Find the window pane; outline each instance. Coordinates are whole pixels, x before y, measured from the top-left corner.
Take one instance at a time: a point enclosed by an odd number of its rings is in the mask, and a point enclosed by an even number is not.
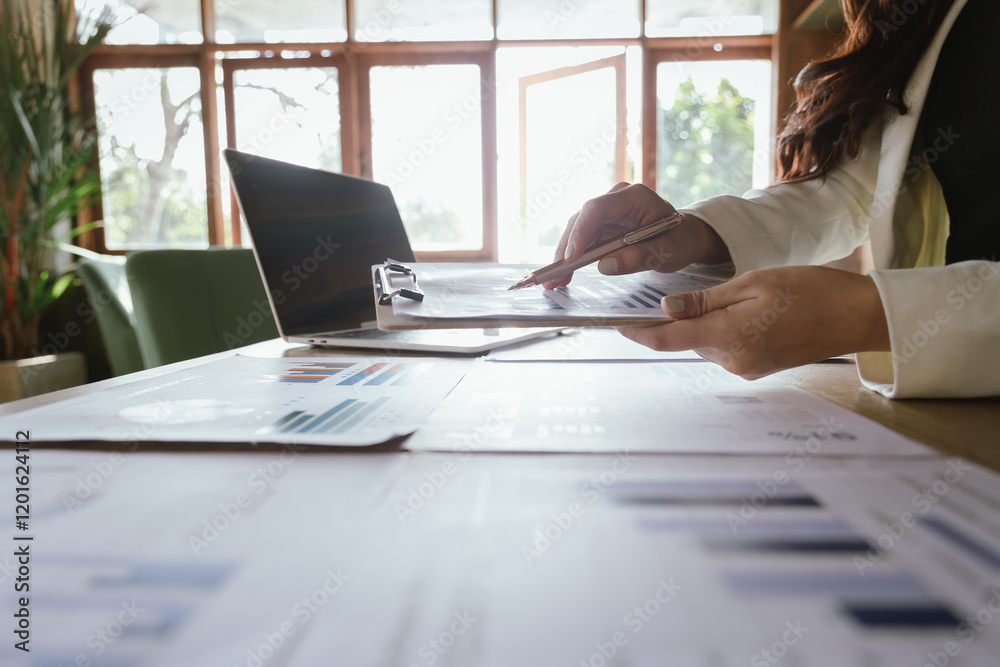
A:
[[[776,32],[778,7],[777,0],[647,0],[646,34],[653,37],[670,36],[713,36],[756,34],[770,34]]]
[[[741,195],[749,188],[766,186],[769,172],[768,136],[770,65],[769,61],[718,61],[689,63],[661,63],[657,69],[657,192],[679,207],[707,197],[723,194]]]
[[[234,106],[237,148],[245,152],[330,171],[342,171],[338,74],[337,68],[308,68],[237,70],[234,74]]]
[[[199,74],[197,68],[137,69],[101,70],[94,73],[106,241],[108,248],[123,249],[159,246],[196,247],[208,245],[204,140],[200,114],[201,110]]]
[[[464,250],[482,248],[483,192],[480,68],[473,65],[433,65],[414,67],[375,67],[371,68],[372,163],[374,180],[390,186],[400,211],[412,246],[418,250]]]
[[[355,40],[360,41],[408,41],[459,40],[485,40],[493,37],[491,0],[355,0]]]
[[[615,153],[618,130],[616,116],[616,80],[614,68],[604,68],[529,86],[526,92],[527,129],[526,140],[526,192],[522,195],[521,222],[522,256],[539,261],[549,261],[569,219],[585,201],[610,189],[615,183]]]
[[[76,8],[82,13],[98,12],[106,5],[111,7],[114,11],[116,26],[110,33],[107,39],[108,44],[153,44],[202,43],[200,4],[199,0],[76,0]]]
[[[347,34],[345,0],[284,0],[278,3],[271,0],[215,0],[216,41],[220,43],[251,42],[332,42],[345,41]]]
[[[639,159],[640,138],[641,52],[618,46],[577,47],[515,47],[497,49],[498,163],[498,256],[502,263],[526,262],[541,265],[551,262],[554,249],[571,215],[586,201],[605,192],[616,183],[616,167],[621,169],[624,180],[634,180],[633,161]],[[562,68],[586,68],[592,62],[626,54],[627,155],[624,165],[615,165],[616,103],[619,98],[612,67],[574,74]],[[525,162],[522,166],[519,94],[522,81],[526,84]]]
[[[564,0],[498,0],[498,38],[503,39],[552,39],[618,37],[635,37],[639,35],[640,20],[638,0],[591,0],[587,2],[568,2]]]

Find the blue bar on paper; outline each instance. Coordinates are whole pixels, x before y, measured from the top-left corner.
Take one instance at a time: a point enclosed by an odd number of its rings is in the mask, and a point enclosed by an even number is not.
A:
[[[647,292],[640,290],[638,293],[643,295],[659,305],[659,303],[660,299],[653,295]]]
[[[318,428],[317,433],[325,433],[334,429],[334,433],[340,430],[335,428],[346,419],[350,417],[353,413],[367,405],[367,402],[356,402],[340,412]]]
[[[137,563],[121,576],[101,575],[91,577],[90,582],[94,587],[115,587],[135,585],[150,586],[167,586],[171,587],[184,586],[202,588],[214,588],[224,581],[232,569],[230,565],[213,565],[159,564]]]
[[[294,411],[286,415],[277,422],[276,421],[275,427],[281,426],[295,418],[303,414],[304,411],[298,410],[300,411]]]
[[[919,524],[924,526],[966,552],[995,568],[1000,568],[1000,556],[986,545],[964,534],[954,527],[935,517],[926,517],[919,520]]]
[[[607,493],[616,502],[635,504],[688,506],[726,506],[739,507],[751,501],[756,508],[771,507],[787,507],[820,508],[821,504],[792,481],[779,484],[771,481],[717,479],[713,480],[675,480],[619,481]]]
[[[711,551],[758,553],[832,554],[864,554],[871,550],[872,546],[861,538],[821,539],[738,539],[709,539],[704,541],[705,546]]]
[[[798,595],[813,596],[890,595],[927,596],[925,589],[908,575],[899,571],[883,573],[866,573],[862,575],[855,572],[754,572],[725,573],[724,579],[729,587],[739,594],[750,595]]]
[[[371,413],[377,411],[379,407],[390,400],[389,397],[380,397],[370,403],[364,405],[362,409],[358,410],[352,418],[343,422],[340,427],[333,432],[337,433],[342,433],[355,425]]]
[[[393,379],[400,373],[405,372],[406,364],[400,363],[382,371],[382,373],[367,382],[365,386],[376,385],[380,385]]]
[[[692,534],[704,536],[715,536],[790,537],[801,538],[810,537],[841,538],[856,537],[857,533],[839,519],[831,518],[796,519],[775,519],[756,517],[751,520],[734,525],[722,517],[644,517],[639,519],[639,526],[645,530]]]
[[[660,295],[661,298],[668,295],[668,293],[648,283],[642,282],[640,284],[644,287],[648,289],[656,294]]]
[[[658,303],[656,299],[653,299],[652,304],[638,294],[633,293],[629,295],[630,298],[646,307],[653,308],[658,307]]]
[[[345,408],[355,401],[357,399],[347,399],[336,406],[325,412],[316,418],[299,430],[300,433],[306,433],[315,428],[341,410]]]
[[[288,432],[293,431],[303,424],[315,416],[310,414],[309,414],[305,414],[300,417],[294,421],[290,423],[280,430],[283,432]]]
[[[869,630],[928,629],[938,628],[955,630],[962,621],[944,607],[936,603],[911,605],[897,604],[845,604],[842,611]]]

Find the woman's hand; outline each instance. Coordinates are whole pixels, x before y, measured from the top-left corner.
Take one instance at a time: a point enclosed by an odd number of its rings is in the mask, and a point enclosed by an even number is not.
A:
[[[629,231],[658,221],[675,213],[675,208],[644,185],[619,183],[606,194],[586,202],[578,213],[571,218],[556,249],[555,259],[574,259],[596,244],[621,236]],[[683,223],[670,231],[649,241],[622,249],[602,259],[597,268],[606,275],[626,274],[644,270],[667,272],[676,271],[692,263],[721,263],[729,260],[729,253],[724,243],[710,227],[695,216],[687,215]],[[545,283],[545,288],[553,288],[569,284],[571,275]]]
[[[620,327],[619,331],[627,337],[648,347],[663,351],[693,350],[703,357],[746,379],[756,379],[781,370],[852,352],[890,350],[890,341],[881,298],[871,277],[829,268],[811,267],[785,267],[749,272],[721,285],[704,290],[664,297],[660,306],[677,321],[651,326]]]

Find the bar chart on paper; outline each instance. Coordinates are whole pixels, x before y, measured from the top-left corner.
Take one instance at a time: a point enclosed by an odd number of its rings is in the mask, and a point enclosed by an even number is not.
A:
[[[363,446],[380,443],[415,430],[465,373],[472,360],[450,359],[368,357],[285,359],[235,356],[151,379],[123,385],[61,403],[58,416],[46,415],[46,428],[38,430],[36,439],[87,438],[95,440],[181,442],[265,442]],[[421,390],[412,391],[417,381]]]
[[[286,383],[296,383],[315,384],[334,376],[352,367],[355,364],[348,362],[304,362],[291,367],[280,377],[280,381]]]
[[[671,283],[657,285],[653,279],[631,277],[615,280],[599,278],[573,283],[567,287],[545,293],[548,297],[568,311],[573,312],[580,310],[614,311],[622,314],[637,315],[644,312],[659,317],[664,316],[660,307],[660,300],[667,295],[692,290],[703,289],[719,283],[715,281],[677,274],[671,274]]]
[[[422,301],[395,298],[392,308],[393,316],[423,318],[427,320],[463,320],[474,318],[518,321],[529,327],[532,321],[554,319],[560,323],[585,323],[590,327],[606,320],[625,321],[668,318],[659,305],[665,295],[707,288],[721,284],[723,279],[677,273],[659,273],[652,271],[629,275],[608,277],[599,273],[594,265],[577,270],[570,284],[553,290],[531,289],[509,291],[508,287],[526,273],[525,265],[460,265],[428,264],[420,267],[420,283],[426,295]]]
[[[369,386],[389,385],[402,386],[410,383],[432,367],[433,363],[381,362],[368,365],[347,362],[306,362],[296,364],[279,377],[281,383],[293,383],[316,384],[325,380],[336,377],[335,384],[342,386],[364,385]]]
[[[930,450],[884,427],[771,377],[749,382],[712,364],[698,362],[646,363],[615,362],[579,364],[537,362],[532,364],[488,363],[475,366],[407,444],[408,449],[444,451],[461,449],[480,425],[498,417],[502,424],[481,447],[497,451],[595,452],[626,448],[631,451],[730,454],[765,453],[787,456],[876,455],[927,456]]]

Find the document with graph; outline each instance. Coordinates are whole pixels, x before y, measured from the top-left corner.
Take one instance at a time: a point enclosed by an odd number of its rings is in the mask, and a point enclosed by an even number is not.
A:
[[[216,360],[149,379],[109,388],[1,419],[11,433],[17,424],[31,424],[32,441],[111,441],[139,447],[146,443],[261,443],[352,446],[376,445],[414,431],[462,378],[472,360],[411,357],[349,357],[261,358],[240,355]]]
[[[659,307],[662,296],[711,287],[725,281],[723,277],[709,274],[645,272],[622,276],[603,276],[593,265],[577,271],[568,286],[552,290],[537,287],[513,291],[507,289],[536,266],[519,264],[457,264],[418,263],[409,265],[415,275],[389,275],[390,284],[383,290],[392,297],[376,308],[379,329],[397,329],[568,326],[610,326],[671,320]],[[414,286],[423,294],[422,300],[410,299],[404,294],[391,295],[402,289],[412,294]]]

